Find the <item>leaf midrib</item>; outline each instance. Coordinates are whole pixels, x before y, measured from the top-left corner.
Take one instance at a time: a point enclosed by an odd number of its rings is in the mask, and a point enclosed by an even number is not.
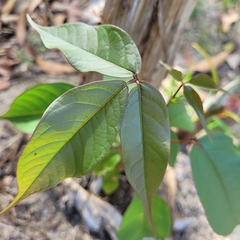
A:
[[[41,173],[42,173],[55,157],[62,149],[66,144],[70,142],[73,137],[89,122],[92,117],[93,117],[104,108],[105,104],[106,105],[116,96],[126,87],[127,87],[126,83],[120,88],[98,108],[86,121],[85,123],[80,126],[82,127],[77,128],[77,129],[67,141],[65,141],[65,142],[53,156],[49,162],[44,166],[43,170],[41,170],[37,176],[33,180],[29,186],[24,192],[22,195],[23,196],[37,179]],[[29,155],[32,151],[29,153],[28,153]],[[58,180],[57,181],[58,183]]]
[[[44,30],[42,26],[38,25],[32,21],[30,22],[33,22],[42,33],[49,35],[57,40],[57,42],[61,42],[68,45],[72,46],[78,50],[80,49],[80,50],[84,51],[89,54],[96,58],[101,60],[102,61],[103,61],[110,65],[114,65],[113,66],[125,71],[126,73],[126,71],[130,73],[131,73],[131,75],[135,74],[130,70],[122,67],[110,61],[100,57],[99,56],[94,54],[91,52],[90,52],[83,48],[78,47],[75,45],[66,41],[64,41],[61,39],[55,36]],[[44,43],[45,41],[41,35],[40,33],[40,35],[42,39]],[[50,27],[46,28],[49,29],[50,29]],[[96,29],[93,30],[97,31]],[[60,50],[62,51],[61,48]],[[51,48],[53,48],[52,46]]]
[[[144,173],[144,182],[145,196],[147,201],[147,205],[148,211],[150,210],[149,207],[149,205],[147,195],[146,181],[146,177],[145,172],[146,174],[145,167],[145,153],[143,144],[144,140],[143,122],[143,118],[142,101],[142,85],[140,84],[137,85],[138,89],[139,106],[140,115],[139,113],[140,122],[141,130],[142,128],[141,134],[142,140],[141,138],[142,152],[143,161]],[[149,213],[151,215],[150,211]]]

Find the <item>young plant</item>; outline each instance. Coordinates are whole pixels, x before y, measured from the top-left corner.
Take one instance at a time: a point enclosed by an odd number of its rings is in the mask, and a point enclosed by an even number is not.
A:
[[[170,74],[181,84],[167,104],[158,90],[148,83],[138,79],[137,75],[141,69],[141,60],[140,55],[133,41],[123,30],[111,25],[89,26],[82,23],[67,24],[56,27],[42,27],[33,22],[28,15],[28,20],[34,29],[38,31],[46,48],[57,48],[62,51],[72,66],[81,72],[96,71],[108,76],[110,80],[98,81],[85,85],[74,87],[65,84],[53,85],[42,92],[43,85],[37,86],[27,91],[16,99],[8,112],[1,117],[13,121],[18,128],[27,132],[26,127],[31,123],[33,127],[40,120],[27,146],[23,151],[18,163],[17,176],[19,191],[13,202],[0,213],[2,214],[28,196],[36,192],[52,187],[68,177],[80,177],[94,170],[96,174],[100,174],[107,168],[106,180],[119,174],[115,167],[120,159],[115,156],[119,153],[110,149],[118,133],[120,132],[121,154],[126,175],[136,194],[124,218],[122,226],[118,232],[119,239],[137,239],[154,236],[165,237],[170,234],[171,224],[170,212],[166,204],[156,193],[167,167],[169,158],[172,167],[176,158],[179,142],[195,144],[191,151],[192,166],[197,189],[210,223],[216,232],[224,235],[229,234],[236,225],[240,224],[240,210],[238,202],[240,195],[239,185],[240,181],[240,152],[234,146],[231,138],[220,133],[210,135],[205,117],[220,112],[218,108],[204,112],[202,102],[198,94],[190,85],[207,88],[215,91],[219,89],[212,79],[205,75],[198,75],[183,83],[182,73],[165,65],[168,69]],[[185,99],[195,111],[200,121],[194,124],[189,117],[183,105],[183,100],[175,98],[182,89]],[[170,131],[170,127],[176,127],[189,133],[187,139],[179,140],[175,132]],[[194,133],[200,130],[203,127],[209,135],[196,140]],[[116,183],[107,188],[110,192],[116,187]],[[34,98],[34,103],[28,105],[30,96]]]

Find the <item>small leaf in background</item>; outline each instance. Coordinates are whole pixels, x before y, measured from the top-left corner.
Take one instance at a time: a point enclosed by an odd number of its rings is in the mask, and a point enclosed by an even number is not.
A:
[[[170,152],[169,165],[173,167],[175,163],[179,148],[179,144],[176,142],[171,142]],[[172,130],[171,132],[171,140],[178,140],[178,138],[176,134],[176,132],[175,134]]]
[[[197,190],[209,222],[215,232],[221,235],[229,235],[235,227],[240,224],[240,207],[239,203],[240,195],[240,151],[234,146],[231,138],[223,134],[212,134],[212,143],[206,136],[199,140],[200,146],[194,145],[191,152],[191,161],[194,178]]]
[[[109,195],[111,194],[118,188],[119,184],[119,176],[120,174],[118,169],[112,169],[112,170],[107,172],[103,177],[103,183],[102,181],[103,186],[103,190],[105,194]]]
[[[218,58],[219,56],[217,55],[213,57],[210,57],[206,51],[197,43],[192,43],[192,47],[201,54],[201,55],[204,59],[197,63],[191,66],[191,70],[193,71],[200,72],[206,72],[211,71],[212,76],[215,83],[218,83],[219,79],[217,69],[218,65],[222,63],[221,60],[219,63]]]
[[[135,44],[128,34],[119,28],[112,25],[104,25],[92,26],[82,23],[65,24],[60,26],[52,27],[42,27],[33,22],[31,18],[27,16],[29,22],[34,29],[39,33],[44,44],[48,48],[57,48],[61,50],[74,68],[82,72],[95,71],[109,76],[123,78],[131,77],[135,74],[139,73],[141,68],[141,57]]]
[[[187,83],[189,83],[196,86],[205,88],[209,89],[213,89],[217,90],[219,88],[215,82],[214,82],[212,78],[205,74],[201,74],[197,75],[191,78],[189,82]]]
[[[19,159],[17,171],[17,180],[19,188],[18,194],[12,203],[0,213],[2,213],[6,211],[28,196],[34,193],[51,187],[63,180],[69,177],[78,177],[86,174],[93,170],[100,160],[105,156],[117,135],[127,100],[128,90],[124,81],[100,81],[74,88],[65,93],[53,102],[47,109],[39,123],[31,139]]]
[[[16,128],[23,132],[28,133],[32,133],[36,127],[38,123],[44,112],[51,103],[57,98],[64,93],[75,86],[65,83],[49,83],[47,84],[40,84],[33,87],[27,90],[17,97],[11,105],[7,113],[3,114],[0,118],[8,119],[14,124]]]
[[[168,71],[171,76],[176,80],[181,82],[183,79],[183,77],[182,72],[179,71],[175,69],[173,69],[167,64],[162,61],[160,61],[160,65],[161,63]]]
[[[141,239],[145,237],[154,237],[153,233],[152,233],[144,213],[144,208],[140,198],[136,194],[126,211],[123,218],[120,228],[117,233],[119,240],[137,240]],[[162,200],[160,196],[155,195],[153,203],[153,220],[156,230],[156,237],[161,238],[166,237],[170,235],[171,225],[171,214],[168,205]]]
[[[181,99],[177,99],[175,102],[175,103],[170,102],[170,103],[168,106],[168,110],[170,122],[170,126],[172,127],[176,127],[183,130],[189,131],[193,131],[195,128],[195,124],[193,123],[186,110],[183,102]]]
[[[222,120],[218,117],[216,116],[212,116],[208,121],[208,125],[207,125],[209,130],[212,132],[220,132],[225,134],[226,135],[231,136],[232,134],[230,127]]]
[[[156,192],[165,173],[168,161],[170,146],[170,129],[167,108],[164,100],[159,91],[149,84],[143,81],[141,84],[133,88],[128,97],[128,101],[120,131],[122,146],[122,156],[125,170],[128,180],[142,200],[144,205],[148,220],[150,223],[153,230],[152,215],[152,202]]]
[[[171,69],[169,72],[170,75],[176,80],[181,82],[183,79],[183,77],[182,72],[175,69]]]
[[[97,166],[94,170],[94,173],[98,175],[101,175],[105,173],[105,172],[112,171],[119,162],[121,159],[119,152],[116,150],[110,150],[103,159]]]
[[[188,86],[184,86],[184,95],[187,101],[194,109],[197,114],[202,125],[206,132],[209,133],[208,129],[207,128],[206,121],[204,116],[202,102],[199,96],[195,90],[192,87]]]
[[[120,133],[118,133],[112,145],[112,147],[115,147],[116,148],[120,146],[121,142],[120,137]]]

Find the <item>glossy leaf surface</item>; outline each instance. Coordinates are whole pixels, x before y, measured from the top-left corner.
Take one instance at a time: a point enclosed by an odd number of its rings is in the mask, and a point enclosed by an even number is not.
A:
[[[120,240],[137,240],[141,239],[145,237],[154,237],[153,233],[152,233],[144,213],[144,208],[140,198],[136,194],[131,203],[125,213],[119,230],[117,234]],[[153,203],[153,220],[156,230],[156,236],[159,238],[163,238],[169,236],[171,228],[171,214],[167,204],[159,197],[161,196],[155,195]]]
[[[170,122],[170,126],[179,128],[180,129],[188,131],[192,131],[195,129],[195,125],[192,121],[187,112],[183,102],[183,101],[179,99],[175,101],[177,102],[175,103],[171,103],[168,105],[168,109]]]
[[[201,88],[213,89],[217,90],[218,88],[217,84],[213,81],[214,80],[207,75],[205,74],[200,74],[198,75],[197,75],[192,78],[191,79],[188,83],[189,83],[196,86],[203,87]]]
[[[115,80],[117,81],[106,81],[96,82],[72,89],[53,102],[44,114],[39,124],[30,141],[24,150],[19,160],[17,172],[17,179],[19,187],[19,193],[15,199],[4,211],[15,205],[21,200],[33,193],[52,187],[64,179],[70,177],[78,177],[90,172],[104,156],[108,151],[118,132],[127,98],[127,88],[124,81]]]
[[[42,27],[33,22],[28,15],[28,20],[34,29],[38,31],[44,44],[48,48],[57,48],[62,51],[72,66],[76,69],[83,72],[94,71],[110,76],[121,78],[130,77],[140,72],[141,67],[141,57],[135,44],[126,32],[112,25],[104,25],[92,26],[82,23],[65,24],[60,26],[52,27]]]
[[[199,140],[201,147],[194,145],[194,146],[191,152],[191,161],[194,178],[197,190],[206,213],[208,220],[215,232],[222,235],[226,235],[230,234],[236,225],[240,224],[240,206],[239,202],[240,196],[240,151],[236,149],[230,137],[222,134],[212,134],[212,143],[206,136]]]
[[[146,82],[144,82],[133,88],[129,94],[128,101],[120,131],[122,144],[122,155],[126,174],[130,183],[143,201],[144,206],[149,222],[151,222],[151,212],[152,202],[158,187],[164,175],[168,161],[170,142],[170,131],[168,115],[166,105],[160,93],[156,89]]]
[[[192,87],[188,86],[184,86],[184,95],[187,101],[194,109],[197,114],[202,125],[204,129],[208,132],[207,126],[206,125],[206,121],[204,116],[202,102],[198,94]]]
[[[58,97],[75,86],[65,83],[49,83],[47,84],[40,84],[28,89],[16,98],[11,105],[9,110],[3,115],[0,118],[8,119],[15,125],[17,129],[26,133],[32,133],[36,127],[38,123],[44,112],[51,103]]]

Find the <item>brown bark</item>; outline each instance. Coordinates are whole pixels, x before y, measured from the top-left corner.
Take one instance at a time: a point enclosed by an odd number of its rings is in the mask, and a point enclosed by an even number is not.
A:
[[[159,87],[161,83],[161,80],[165,78],[167,73],[164,67],[159,64],[160,59],[169,64],[172,65],[179,43],[181,34],[188,19],[195,5],[196,0],[107,0],[103,14],[104,23],[110,23],[118,26],[128,32],[135,42],[139,49],[142,59],[142,69],[139,75],[139,78],[152,83],[155,87]]]

